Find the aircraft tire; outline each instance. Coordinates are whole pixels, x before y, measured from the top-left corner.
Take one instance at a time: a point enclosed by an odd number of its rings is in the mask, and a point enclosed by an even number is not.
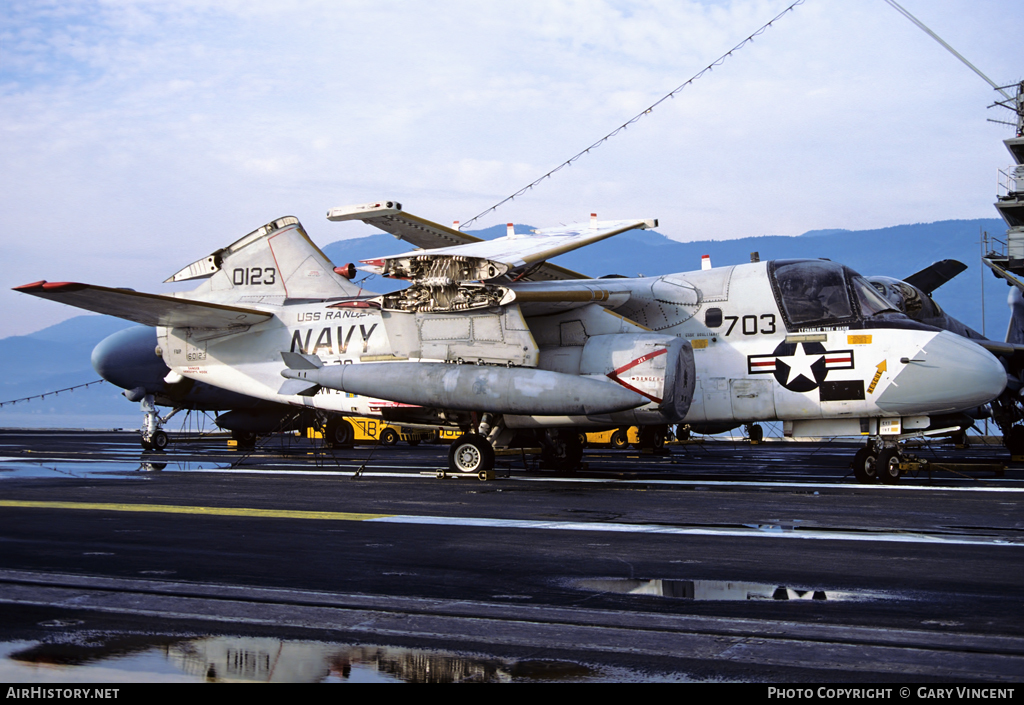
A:
[[[876,466],[879,478],[883,484],[897,484],[900,479],[900,470],[899,468],[900,456],[898,448],[885,448],[879,452],[878,458]]]
[[[381,445],[393,446],[397,445],[400,439],[399,434],[394,429],[386,428],[381,433],[379,437]]]
[[[1024,425],[1018,425],[1010,428],[1004,436],[1003,441],[1005,446],[1012,455],[1024,455]]]
[[[236,448],[251,449],[255,447],[257,438],[257,434],[254,432],[233,430],[231,433],[232,439],[236,441]]]
[[[686,441],[690,440],[691,436],[691,431],[688,425],[680,424],[676,426],[676,431],[675,433],[677,441]]]
[[[656,450],[664,447],[665,439],[665,431],[668,429],[662,430],[662,427],[652,426],[645,426],[638,429],[638,442],[633,444],[633,447],[639,449],[651,449]]]
[[[342,418],[334,418],[327,422],[324,436],[327,447],[334,449],[337,448],[351,448],[354,444],[354,431],[351,425],[347,421]]]
[[[619,449],[623,449],[627,448],[629,444],[628,435],[628,429],[618,429],[611,435],[610,442],[613,448]]]
[[[756,443],[762,442],[764,437],[763,428],[758,424],[751,424],[748,428],[749,438],[751,442]]]
[[[865,447],[858,450],[854,457],[853,464],[853,468],[855,477],[860,484],[875,484],[878,480],[877,455],[872,448]]]
[[[583,441],[580,433],[569,429],[552,430],[545,433],[541,438],[542,453],[541,458],[542,466],[559,471],[576,471],[580,466],[583,455]]]
[[[153,435],[150,442],[153,450],[163,452],[169,444],[169,436],[162,430],[157,430]]]
[[[449,470],[453,472],[473,474],[477,474],[493,470],[495,458],[494,450],[484,437],[478,434],[468,433],[462,435],[451,444],[449,452]]]

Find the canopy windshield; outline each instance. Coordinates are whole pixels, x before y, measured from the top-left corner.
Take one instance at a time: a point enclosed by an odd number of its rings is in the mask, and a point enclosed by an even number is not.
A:
[[[791,326],[803,327],[815,325],[832,325],[851,322],[859,316],[869,317],[882,312],[895,310],[861,276],[840,264],[825,260],[778,260],[770,268],[773,286],[787,322]]]

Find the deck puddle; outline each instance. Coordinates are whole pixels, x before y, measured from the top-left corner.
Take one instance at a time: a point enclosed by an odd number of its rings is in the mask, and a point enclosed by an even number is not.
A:
[[[705,580],[594,578],[573,581],[572,585],[577,588],[590,591],[653,596],[704,601],[737,601],[760,600],[776,601],[797,600],[820,601],[843,601],[890,600],[895,598],[885,593],[872,591],[856,591],[815,588],[797,588],[771,583]]]
[[[92,636],[80,633],[69,641],[0,643],[0,681],[12,683],[51,682],[69,683],[102,680],[109,682],[334,682],[422,683],[431,682],[601,682],[650,680],[652,676],[614,667],[598,667],[571,661],[539,659],[513,659],[412,648],[340,644],[259,637],[216,636],[192,638],[131,634]],[[687,680],[680,675],[655,680]]]

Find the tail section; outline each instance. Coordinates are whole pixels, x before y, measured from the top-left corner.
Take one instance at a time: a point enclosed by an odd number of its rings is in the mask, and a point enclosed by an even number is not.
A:
[[[189,265],[167,279],[166,282],[206,279],[192,294],[215,299],[256,300],[266,297],[281,297],[291,299],[321,299],[358,296],[368,293],[336,272],[333,264],[310,239],[296,218],[289,216],[271,222],[252,232],[227,247]]]

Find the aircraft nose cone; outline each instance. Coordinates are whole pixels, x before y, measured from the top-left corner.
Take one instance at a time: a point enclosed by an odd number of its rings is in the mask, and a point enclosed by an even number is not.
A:
[[[97,344],[92,353],[91,360],[93,367],[102,378],[124,389],[133,389],[141,387],[151,390],[159,390],[169,369],[155,353],[157,342],[155,329],[150,327],[132,327],[112,334]]]
[[[878,398],[877,405],[885,411],[897,412],[902,415],[943,413],[966,410],[987,403],[997,397],[1005,388],[1007,380],[1005,368],[995,357],[986,350],[962,337],[944,331],[937,335],[906,363],[889,386]]]

